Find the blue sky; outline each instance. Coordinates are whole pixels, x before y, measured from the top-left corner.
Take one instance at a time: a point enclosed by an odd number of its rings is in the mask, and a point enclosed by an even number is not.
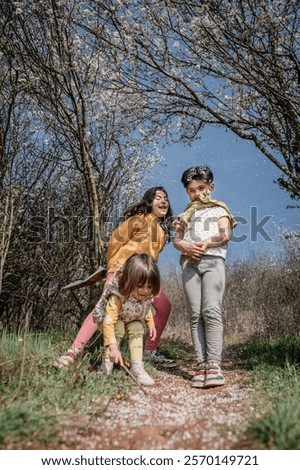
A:
[[[182,212],[188,202],[187,195],[180,181],[184,170],[195,165],[208,165],[214,173],[215,188],[212,197],[226,202],[234,215],[240,222],[234,232],[237,241],[230,241],[228,256],[228,262],[239,259],[244,259],[265,253],[276,257],[280,249],[280,227],[298,229],[300,224],[300,202],[291,199],[287,193],[281,189],[273,181],[281,175],[279,170],[251,143],[238,139],[232,132],[217,128],[208,128],[203,131],[201,139],[197,141],[190,147],[178,144],[159,149],[165,160],[155,167],[153,173],[153,178],[149,185],[163,185],[168,193],[174,214]],[[179,253],[171,245],[164,248],[159,261],[160,267],[170,264],[178,263]]]

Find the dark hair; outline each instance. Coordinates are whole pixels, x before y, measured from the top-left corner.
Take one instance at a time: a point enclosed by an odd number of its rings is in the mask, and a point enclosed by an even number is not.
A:
[[[124,264],[118,280],[120,293],[127,298],[139,284],[143,285],[147,282],[152,285],[152,296],[158,295],[160,288],[160,274],[157,266],[152,257],[146,254],[133,254]]]
[[[214,177],[212,172],[209,167],[205,166],[195,166],[197,167],[192,167],[184,171],[184,172],[181,179],[181,181],[186,189],[189,183],[193,180],[202,180],[206,181],[210,183],[213,182]]]
[[[147,190],[142,197],[141,200],[125,209],[124,214],[125,219],[137,214],[144,214],[151,213],[152,209],[152,205],[157,191],[163,191],[167,197],[168,201],[169,201],[167,192],[164,187],[160,186],[155,186],[157,187],[152,187]],[[172,211],[169,203],[169,208],[166,217],[172,216]]]
[[[166,234],[166,241],[169,242],[170,240],[170,235],[172,227],[172,211],[167,192],[163,186],[156,186],[150,188],[145,192],[140,201],[136,203],[131,205],[125,209],[124,214],[124,218],[126,219],[135,215],[140,214],[147,214],[152,212],[152,205],[157,191],[161,191],[165,193],[169,203],[169,207],[166,216],[161,220],[161,225]]]

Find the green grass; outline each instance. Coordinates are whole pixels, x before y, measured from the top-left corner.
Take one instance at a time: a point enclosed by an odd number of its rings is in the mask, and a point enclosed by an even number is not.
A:
[[[253,376],[260,408],[266,410],[259,419],[252,423],[248,430],[249,439],[255,443],[257,448],[277,450],[300,450],[300,335],[284,337],[267,343],[243,346],[240,351],[242,357],[253,369]]]
[[[116,369],[110,377],[103,377],[96,373],[98,357],[97,351],[87,354],[82,361],[68,369],[58,370],[52,366],[53,360],[71,344],[69,339],[62,339],[58,333],[48,334],[10,334],[4,331],[1,335],[0,362],[0,449],[37,449],[41,448],[54,449],[63,446],[67,448],[76,448],[76,435],[89,436],[91,429],[89,424],[92,418],[102,415],[112,397],[124,398],[133,386],[130,378],[122,371]],[[252,449],[300,450],[300,335],[283,338],[270,342],[237,346],[236,357],[250,368],[255,390],[253,401],[256,405],[260,418],[252,422],[246,433]],[[159,350],[168,357],[183,360],[190,356],[190,347],[182,344],[178,341],[163,340]],[[123,348],[124,357],[129,354],[125,344]]]
[[[54,359],[69,346],[70,341],[61,341],[57,335],[30,334],[26,336],[21,334],[17,335],[4,332],[1,336],[0,367],[0,449],[53,448],[66,443],[70,446],[74,444],[71,431],[75,426],[78,433],[89,435],[89,421],[92,417],[101,415],[105,409],[111,397],[124,396],[133,384],[123,371],[116,370],[110,377],[103,377],[96,373],[94,366],[98,358],[97,353],[85,356],[82,362],[68,369],[58,370],[52,366]],[[62,429],[69,430],[68,437],[63,437]]]
[[[169,339],[163,339],[160,343],[159,348],[159,352],[166,356],[167,358],[175,360],[181,360],[186,358],[187,354],[191,352],[191,347],[189,344],[188,346],[181,343],[178,340],[176,341]]]

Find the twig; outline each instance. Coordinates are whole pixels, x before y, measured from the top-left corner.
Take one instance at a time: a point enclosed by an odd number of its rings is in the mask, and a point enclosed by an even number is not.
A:
[[[24,345],[22,351],[22,356],[20,374],[18,386],[16,390],[16,395],[18,396],[20,392],[24,375],[25,365],[25,361],[27,344],[27,340],[29,328],[30,319],[31,315],[32,305],[29,306],[31,307],[27,309],[25,319],[24,340]],[[25,307],[26,305],[27,297],[26,296],[25,303]]]
[[[146,396],[147,394],[147,392],[145,390],[137,380],[135,377],[130,371],[124,364],[121,364],[121,366],[125,371],[138,386],[143,392]]]

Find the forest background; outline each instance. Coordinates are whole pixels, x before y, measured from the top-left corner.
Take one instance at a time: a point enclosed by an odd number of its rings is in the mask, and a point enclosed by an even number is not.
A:
[[[111,231],[119,223],[123,208],[138,197],[150,185],[151,172],[161,161],[160,146],[178,142],[192,145],[205,129],[215,126],[227,129],[240,139],[250,141],[281,174],[275,183],[295,200],[299,198],[299,14],[298,1],[238,2],[114,1],[110,2],[65,0],[40,2],[5,1],[1,7],[1,92],[0,125],[1,147],[0,198],[1,203],[0,288],[1,325],[13,329],[28,327],[45,331],[56,326],[68,330],[79,325],[99,295],[99,286],[70,295],[60,290],[69,281],[87,276],[105,262],[106,242]],[[298,241],[294,228],[282,238]],[[237,164],[232,160],[232,173]]]

